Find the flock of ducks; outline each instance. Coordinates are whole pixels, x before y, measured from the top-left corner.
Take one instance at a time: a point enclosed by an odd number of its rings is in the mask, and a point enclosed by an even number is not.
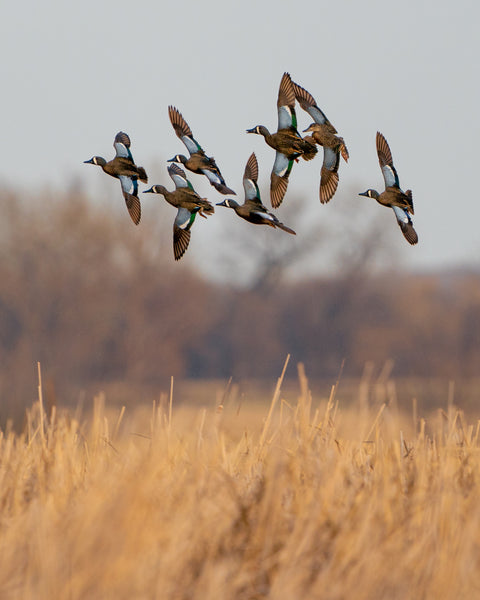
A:
[[[341,156],[347,163],[349,155],[344,141],[308,91],[293,81],[288,73],[284,73],[280,83],[277,103],[278,127],[276,132],[272,133],[263,125],[257,125],[246,132],[263,136],[266,143],[276,151],[274,165],[271,173],[270,196],[272,208],[279,208],[287,191],[289,177],[294,164],[301,157],[308,162],[317,155],[317,144],[323,147],[323,162],[321,170],[319,195],[321,203],[328,203],[336,192],[339,180],[338,172]],[[169,191],[162,185],[154,185],[143,193],[161,194],[169,204],[177,208],[177,213],[173,227],[173,248],[175,260],[179,260],[188,248],[193,223],[197,214],[205,218],[214,212],[214,206],[205,198],[201,198],[179,164],[195,174],[204,175],[215,189],[223,195],[237,195],[227,185],[213,157],[209,157],[195,139],[189,126],[177,108],[169,105],[168,114],[176,135],[182,140],[190,156],[179,154],[168,160],[168,172],[175,186],[174,191]],[[414,214],[412,190],[402,191],[387,141],[381,133],[376,133],[376,148],[386,188],[381,194],[372,188],[358,195],[374,198],[381,205],[392,208],[405,239],[412,245],[419,241],[410,216]],[[141,221],[141,205],[138,196],[138,180],[147,184],[148,178],[144,168],[135,165],[130,148],[130,138],[125,132],[119,132],[114,138],[115,157],[107,162],[104,158],[96,156],[84,162],[100,166],[104,172],[120,180],[122,190],[130,216],[136,225]],[[238,216],[253,224],[266,225],[295,235],[293,230],[282,223],[262,204],[258,186],[258,162],[253,152],[247,161],[243,177],[245,199],[243,205],[229,198],[216,205],[233,209]],[[313,123],[305,130],[309,135],[302,137],[297,129],[296,103],[313,118]]]

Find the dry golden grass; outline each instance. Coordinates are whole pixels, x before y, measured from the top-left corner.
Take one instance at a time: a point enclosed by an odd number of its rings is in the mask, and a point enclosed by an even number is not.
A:
[[[228,404],[204,410],[165,404],[130,414],[109,414],[100,396],[89,419],[69,414],[43,414],[41,396],[28,415],[28,425],[23,436],[8,430],[0,436],[0,599],[103,599],[339,599],[474,598],[480,596],[480,467],[478,426],[468,425],[452,406],[427,422],[401,418],[392,406],[342,408],[333,388],[330,399],[312,400],[304,374],[300,368],[298,404],[292,407],[282,400],[280,379],[270,407]]]

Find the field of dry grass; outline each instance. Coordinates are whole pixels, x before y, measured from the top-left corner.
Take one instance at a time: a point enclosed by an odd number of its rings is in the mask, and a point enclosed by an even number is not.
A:
[[[175,405],[175,395],[154,407],[112,411],[101,396],[96,398],[91,416],[44,410],[39,386],[39,400],[29,412],[24,434],[4,430],[0,437],[0,599],[14,599],[116,599],[337,599],[480,598],[480,444],[478,423],[469,424],[452,403],[425,420],[399,414],[394,404],[369,407],[364,401],[345,409],[334,385],[330,398],[312,398],[306,377],[300,367],[297,403],[284,401],[280,378],[270,404],[242,404],[225,398],[205,408]]]

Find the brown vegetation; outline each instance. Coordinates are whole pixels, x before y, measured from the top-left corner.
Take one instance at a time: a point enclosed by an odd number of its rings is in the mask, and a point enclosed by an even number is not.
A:
[[[117,211],[92,205],[79,191],[55,197],[45,194],[26,199],[4,190],[0,195],[2,218],[0,229],[0,363],[1,423],[15,406],[28,406],[35,392],[36,364],[41,361],[50,396],[78,402],[78,391],[93,383],[95,388],[108,382],[126,381],[168,388],[170,378],[272,378],[290,352],[293,364],[302,361],[313,378],[334,380],[344,360],[344,377],[360,376],[368,360],[380,367],[389,359],[394,360],[394,377],[468,377],[477,375],[480,361],[480,277],[477,273],[422,275],[373,273],[370,267],[379,247],[373,235],[357,243],[355,254],[327,258],[339,266],[335,276],[292,282],[280,275],[302,258],[302,248],[297,246],[273,256],[266,248],[250,286],[237,287],[212,283],[183,265],[174,264],[171,254],[171,226],[147,218],[138,229],[132,227],[120,203]],[[313,235],[306,237],[306,246],[311,253]],[[222,254],[228,254],[228,243]]]
[[[391,405],[372,410],[359,398],[351,410],[338,405],[334,389],[329,399],[313,399],[301,369],[297,404],[284,402],[279,382],[271,404],[236,405],[227,397],[224,405],[199,408],[156,406],[150,412],[106,411],[102,398],[97,398],[93,415],[87,418],[69,413],[43,413],[40,401],[29,413],[25,434],[0,434],[0,597],[5,600],[82,599],[172,598],[183,600],[227,598],[233,600],[312,598],[373,600],[415,598],[475,598],[480,585],[479,427],[468,423],[452,405],[430,420],[404,420]]]

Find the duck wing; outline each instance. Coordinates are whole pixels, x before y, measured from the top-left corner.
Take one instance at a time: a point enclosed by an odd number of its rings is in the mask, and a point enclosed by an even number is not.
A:
[[[133,160],[130,148],[131,143],[128,134],[121,131],[116,134],[114,141],[114,147],[116,152],[116,156],[119,157],[129,159],[133,164]]]
[[[384,136],[379,132],[376,133],[376,145],[379,162],[385,182],[385,187],[400,187],[398,174],[394,166],[391,152],[388,144]]]
[[[176,107],[172,106],[168,106],[168,112],[170,120],[176,134],[182,141],[191,155],[197,152],[203,153],[203,149],[194,138],[191,130],[186,121]]]
[[[179,207],[173,226],[173,243],[174,259],[177,261],[183,256],[187,249],[190,241],[191,234],[190,230],[196,217],[196,212],[191,212],[187,209]]]
[[[119,178],[127,208],[131,218],[135,225],[139,224],[141,217],[141,205],[138,196],[138,183],[136,178],[132,178],[124,175],[120,175]]]
[[[340,153],[328,147],[324,147],[324,158],[321,171],[320,189],[319,191],[321,203],[326,203],[330,201],[337,189],[339,179],[338,172],[340,157]]]
[[[326,125],[330,126],[331,133],[338,133],[334,127],[330,122],[323,111],[318,106],[313,96],[304,88],[292,81],[295,96],[301,107],[304,110],[310,115],[317,124]]]
[[[257,182],[258,178],[258,164],[255,153],[252,153],[247,161],[243,177],[243,184],[245,195],[245,202],[251,202],[255,204],[259,204],[263,206],[261,202],[259,190]]]
[[[184,170],[180,168],[177,164],[171,163],[167,168],[168,172],[176,187],[176,189],[184,188],[188,188],[192,190],[194,189],[191,183],[187,178]]]
[[[202,173],[206,176],[212,186],[216,189],[221,193],[225,195],[230,194],[236,195],[236,192],[231,189],[227,186],[223,177],[213,157],[208,158],[209,163],[208,168],[201,168]]]
[[[293,160],[289,160],[285,155],[280,152],[276,151],[276,156],[271,175],[270,195],[272,207],[274,208],[278,208],[282,202],[287,190],[289,176],[293,166]]]
[[[282,77],[280,84],[277,102],[278,122],[278,130],[287,129],[294,129],[296,132],[297,126],[297,122],[295,108],[295,94],[291,78],[289,73],[285,72]]]
[[[418,236],[413,226],[412,220],[408,212],[404,209],[396,206],[392,206],[392,210],[394,211],[398,224],[406,240],[412,245],[418,244]]]

